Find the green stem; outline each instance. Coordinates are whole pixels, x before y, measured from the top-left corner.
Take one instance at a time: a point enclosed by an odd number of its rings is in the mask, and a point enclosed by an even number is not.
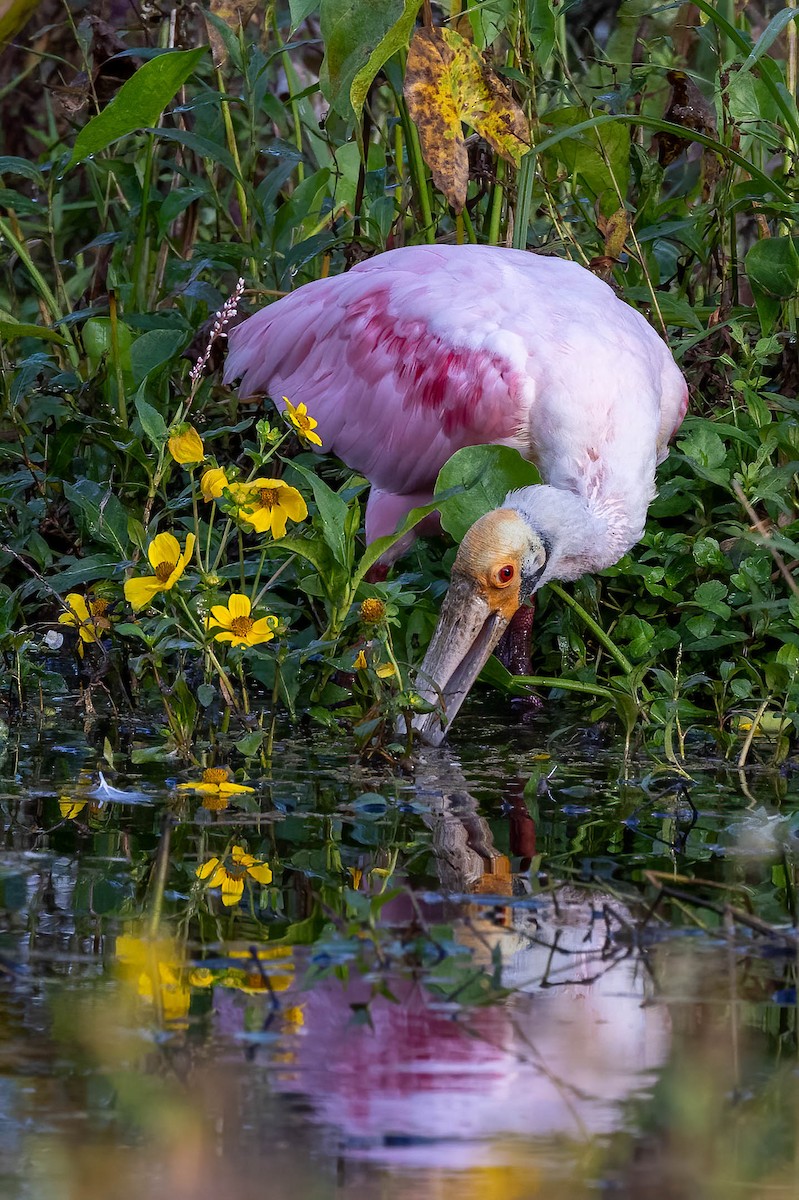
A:
[[[633,666],[623,653],[604,630],[577,601],[558,584],[553,582],[549,584],[551,590],[579,616],[581,620],[608,652],[620,668],[628,675],[634,670]]]
[[[147,227],[149,203],[149,196],[152,178],[155,143],[155,136],[150,132],[147,136],[147,143],[142,184],[140,211],[134,253],[133,276],[135,303],[137,311],[144,311],[147,277],[145,269],[145,260],[147,252]]]
[[[495,246],[499,244],[502,210],[504,195],[505,162],[500,158],[497,163],[496,174],[496,181],[494,185],[489,216],[488,243]]]
[[[535,676],[512,676],[512,685],[518,685],[519,692],[528,687],[550,688],[587,694],[613,701],[617,698],[610,689],[599,685],[555,677]],[[513,690],[518,690],[515,686]]]
[[[55,296],[41,273],[33,262],[23,241],[17,238],[8,222],[0,217],[0,234],[8,243],[21,261],[31,278],[45,306],[48,310],[51,322],[54,323],[61,318],[58,303]],[[67,352],[73,365],[77,366],[79,359],[70,331],[65,328],[64,335],[67,341]]]

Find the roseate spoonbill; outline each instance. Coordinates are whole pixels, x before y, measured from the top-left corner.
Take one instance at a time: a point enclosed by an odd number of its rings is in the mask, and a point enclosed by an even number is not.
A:
[[[264,391],[279,403],[284,395],[316,418],[323,445],[372,482],[365,529],[369,541],[391,532],[412,508],[430,501],[440,466],[460,447],[483,443],[512,445],[537,465],[544,483],[509,494],[503,507],[482,517],[464,537],[454,565],[451,585],[420,674],[422,696],[441,704],[450,723],[479,672],[520,605],[549,579],[571,580],[614,564],[642,535],[648,506],[655,493],[655,471],[686,411],[688,388],[666,345],[649,324],[591,272],[571,261],[497,247],[428,245],[393,250],[363,262],[344,275],[311,282],[230,330],[226,381],[240,377],[243,395]],[[436,713],[413,722],[425,740],[437,745],[445,736]]]

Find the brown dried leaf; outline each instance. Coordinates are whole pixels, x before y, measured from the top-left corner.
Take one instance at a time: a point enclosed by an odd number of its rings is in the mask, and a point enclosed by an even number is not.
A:
[[[465,203],[468,178],[468,158],[462,127],[464,121],[484,138],[499,155],[517,164],[530,147],[530,132],[526,118],[505,85],[489,68],[473,45],[452,30],[421,28],[415,33],[409,48],[404,91],[410,114],[418,129],[424,158],[431,170],[434,182],[457,211],[461,211]]]
[[[666,74],[672,88],[664,119],[687,129],[715,138],[717,134],[715,112],[696,84],[683,71],[671,70]],[[689,148],[692,142],[669,133],[659,132],[653,140],[658,152],[658,160],[661,166],[668,166],[685,150]]]
[[[224,22],[233,32],[237,32],[240,26],[245,27],[258,7],[260,0],[209,0],[208,9],[213,15]],[[227,53],[224,42],[213,22],[205,21],[214,66],[218,68],[223,65],[227,57]]]

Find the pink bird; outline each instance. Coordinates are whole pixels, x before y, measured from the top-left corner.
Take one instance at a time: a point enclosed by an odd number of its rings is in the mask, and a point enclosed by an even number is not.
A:
[[[372,485],[365,518],[368,541],[393,531],[412,508],[431,501],[439,469],[457,449],[478,443],[511,445],[536,464],[545,483],[510,493],[503,506],[478,520],[461,543],[439,622],[420,672],[419,691],[439,709],[413,722],[425,740],[438,744],[444,737],[441,715],[450,724],[491,651],[523,602],[550,579],[571,580],[612,565],[642,537],[648,506],[655,493],[655,471],[687,409],[687,385],[668,348],[646,320],[589,271],[570,261],[497,247],[439,245],[401,248],[365,261],[346,274],[309,283],[230,330],[226,381],[240,377],[242,394],[267,393],[279,404],[283,395],[315,416],[324,448],[367,477]]]

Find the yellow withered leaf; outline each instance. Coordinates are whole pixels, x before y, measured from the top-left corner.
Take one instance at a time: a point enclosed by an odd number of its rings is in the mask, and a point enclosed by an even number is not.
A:
[[[607,257],[613,260],[618,260],[621,256],[625,243],[630,231],[631,223],[630,215],[624,208],[620,208],[608,217],[599,219],[598,226],[604,238],[604,252]]]
[[[529,123],[506,86],[487,65],[476,48],[453,30],[422,28],[415,33],[409,48],[404,89],[410,115],[418,129],[423,155],[432,173],[434,183],[458,212],[465,204],[468,176],[468,157],[462,126],[464,122],[475,130],[504,158],[517,164],[530,147]]]

